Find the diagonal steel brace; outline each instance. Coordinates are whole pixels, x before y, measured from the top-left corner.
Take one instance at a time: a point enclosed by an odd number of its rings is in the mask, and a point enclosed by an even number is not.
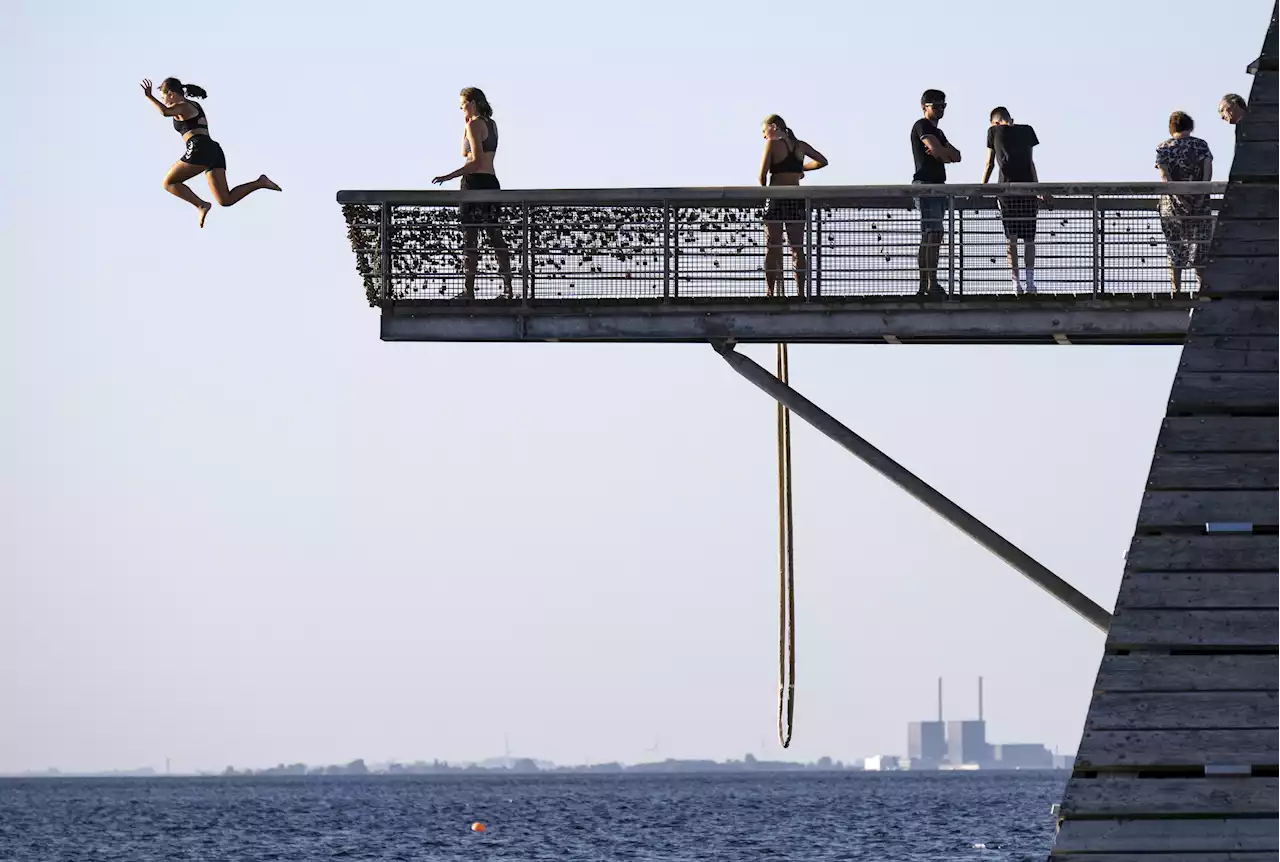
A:
[[[1108,630],[1112,617],[1105,609],[867,441],[749,358],[736,352],[728,341],[714,341],[711,345],[737,372],[817,429],[904,490],[1104,632]]]

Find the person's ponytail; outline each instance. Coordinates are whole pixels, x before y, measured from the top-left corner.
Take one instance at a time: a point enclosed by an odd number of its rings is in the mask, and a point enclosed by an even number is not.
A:
[[[207,97],[207,92],[201,87],[191,84],[183,84],[177,77],[167,77],[162,83],[163,89],[171,93],[180,93],[185,97],[202,99]]]

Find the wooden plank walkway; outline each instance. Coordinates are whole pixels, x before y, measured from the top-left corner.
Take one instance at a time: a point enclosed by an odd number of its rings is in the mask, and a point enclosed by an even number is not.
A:
[[[1274,10],[1249,99],[1250,114],[1237,128],[1235,160],[1206,268],[1203,295],[1211,299],[1193,314],[1151,467],[1077,758],[1062,802],[1052,860],[1077,859],[1092,862],[1274,860],[1280,858],[1278,788],[1278,652],[1280,625],[1277,482],[1277,296],[1277,24]]]

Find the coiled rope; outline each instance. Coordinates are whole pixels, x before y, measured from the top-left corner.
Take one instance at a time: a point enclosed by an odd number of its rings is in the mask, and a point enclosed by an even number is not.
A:
[[[790,410],[779,403],[777,409],[778,488],[779,520],[779,679],[778,735],[781,747],[788,748],[792,736],[795,690],[795,611],[790,419]],[[787,344],[783,343],[776,346],[777,370],[776,375],[782,383],[789,384],[789,374]]]

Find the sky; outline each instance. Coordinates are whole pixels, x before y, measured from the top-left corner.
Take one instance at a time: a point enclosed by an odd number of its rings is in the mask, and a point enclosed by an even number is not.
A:
[[[215,11],[170,4],[15,0],[1,6],[0,248],[6,272],[4,478],[0,504],[0,772],[171,766],[184,771],[302,761],[477,759],[503,752],[569,763],[678,757],[848,758],[905,751],[907,721],[934,716],[936,677],[945,677],[947,718],[973,717],[982,674],[989,739],[1076,750],[1105,636],[817,432],[794,422],[798,657],[795,739],[787,753],[776,742],[777,618],[774,404],[702,345],[381,344],[333,197],[339,189],[420,188],[459,165],[458,89],[482,86],[503,129],[497,169],[505,188],[747,185],[756,181],[760,119],[775,111],[832,162],[811,184],[908,183],[912,166],[906,137],[926,86],[948,92],[947,136],[966,153],[951,181],[978,181],[987,112],[1000,103],[1038,130],[1037,164],[1043,181],[1148,181],[1170,110],[1191,112],[1226,177],[1233,138],[1214,110],[1223,92],[1247,92],[1272,0],[1234,0],[1207,14],[1197,2],[1052,4],[656,2],[643,3],[220,3]],[[874,346],[793,347],[791,380],[798,389],[1106,607],[1112,607],[1178,352],[1173,348]],[[160,188],[182,142],[137,86],[172,74],[199,85],[233,185],[268,172],[285,193],[259,192],[196,229],[194,210]],[[766,363],[770,347],[743,348]]]

